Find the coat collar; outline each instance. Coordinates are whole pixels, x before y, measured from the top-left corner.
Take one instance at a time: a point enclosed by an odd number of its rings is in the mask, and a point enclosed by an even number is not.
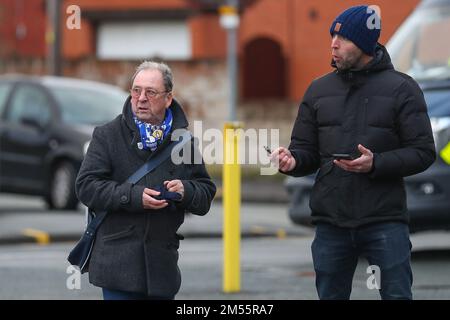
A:
[[[172,127],[172,131],[176,129],[183,128],[187,128],[189,124],[184,112],[180,104],[174,99],[172,99],[172,104],[168,107],[171,109],[173,117]],[[138,131],[135,124],[132,113],[131,102],[131,96],[128,96],[124,104],[122,112],[122,118],[125,122],[128,128],[133,131]]]
[[[154,156],[154,154],[158,153],[158,150],[163,149],[170,141],[171,137],[171,133],[176,129],[187,128],[189,124],[185,114],[180,104],[174,99],[169,107],[171,109],[173,118],[172,127],[170,132],[164,139],[161,145],[157,148],[155,152],[151,152],[146,150],[142,150],[138,149],[137,144],[141,140],[140,133],[134,121],[132,112],[131,103],[131,96],[128,96],[124,104],[122,112],[122,121],[126,130],[129,141],[130,146],[137,155],[143,160],[147,160],[149,156]]]
[[[335,73],[342,77],[342,79],[356,85],[360,84],[364,82],[366,76],[372,73],[390,69],[394,68],[390,57],[388,52],[384,46],[378,43],[376,48],[375,53],[373,58],[367,65],[360,69],[353,69],[341,71],[337,69],[335,62],[332,59],[331,66],[336,69]]]

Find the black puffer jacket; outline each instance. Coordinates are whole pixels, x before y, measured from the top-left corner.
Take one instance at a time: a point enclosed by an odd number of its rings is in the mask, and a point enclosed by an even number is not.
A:
[[[320,167],[311,195],[310,202],[314,224],[320,221],[331,223],[343,227],[355,227],[375,222],[388,221],[399,221],[408,222],[405,191],[403,177],[421,172],[430,166],[435,159],[435,147],[426,105],[422,91],[411,77],[394,70],[387,52],[383,46],[378,45],[374,58],[363,70],[342,72],[337,70],[313,81],[304,96],[293,130],[289,148],[297,162],[296,168],[287,174],[295,176],[303,176],[313,173]],[[331,157],[332,153],[358,153],[357,144],[361,144],[374,153],[374,167],[370,173],[353,173],[345,171],[334,165]]]
[[[203,164],[174,164],[169,158],[153,171],[141,179],[136,185],[123,182],[150,158],[154,157],[170,143],[169,134],[154,153],[144,150],[139,150],[137,146],[140,136],[132,117],[130,99],[128,97],[123,109],[123,113],[110,123],[95,129],[92,140],[76,180],[76,191],[80,201],[95,211],[108,211],[106,218],[97,233],[89,265],[89,279],[94,285],[110,289],[144,293],[161,297],[172,297],[179,291],[181,278],[177,263],[179,242],[182,237],[176,233],[184,219],[185,210],[201,216],[209,211],[216,189]],[[145,187],[154,188],[161,185],[164,180],[181,179],[186,190],[182,202],[157,210],[143,209],[142,194]],[[173,115],[172,129],[187,128],[188,122],[179,104],[174,99],[170,107]]]

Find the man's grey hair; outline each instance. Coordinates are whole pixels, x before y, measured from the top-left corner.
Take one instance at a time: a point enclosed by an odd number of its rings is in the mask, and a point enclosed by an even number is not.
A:
[[[171,92],[173,88],[173,76],[172,72],[170,68],[167,64],[161,62],[149,61],[144,61],[137,67],[135,72],[132,78],[132,82],[133,84],[134,80],[138,73],[144,70],[158,70],[161,72],[165,89],[167,92]]]

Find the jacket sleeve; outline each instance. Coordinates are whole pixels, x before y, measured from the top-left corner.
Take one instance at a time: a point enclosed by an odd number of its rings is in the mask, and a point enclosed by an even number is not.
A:
[[[195,145],[193,137],[191,144],[191,161],[192,173],[190,179],[181,180],[184,187],[184,196],[181,202],[176,205],[178,207],[196,215],[204,215],[209,211],[211,204],[216,192],[216,188],[207,171],[205,165],[197,147]],[[201,163],[196,163],[197,160]]]
[[[77,177],[76,182],[75,189],[78,199],[89,208],[95,211],[117,211],[121,210],[137,212],[144,212],[142,200],[142,194],[145,186],[141,185],[133,185],[130,183],[122,183],[112,180],[112,170],[110,158],[110,154],[107,147],[106,136],[104,127],[98,127],[93,131],[93,136]]]
[[[399,108],[396,118],[396,128],[400,143],[400,148],[384,152],[374,153],[373,168],[369,176],[373,178],[394,177],[402,177],[412,175],[426,170],[434,161],[436,157],[435,146],[429,118],[427,112],[427,107],[421,90],[414,80],[408,79],[400,86],[398,95],[399,103]]]
[[[316,118],[316,113],[313,106],[312,92],[311,85],[306,92],[304,97],[300,105],[297,117],[295,121],[291,136],[291,142],[288,148],[296,160],[296,167],[291,171],[286,173],[286,174],[298,177],[308,175],[314,173],[318,168],[320,164],[320,156],[318,146],[318,126]]]

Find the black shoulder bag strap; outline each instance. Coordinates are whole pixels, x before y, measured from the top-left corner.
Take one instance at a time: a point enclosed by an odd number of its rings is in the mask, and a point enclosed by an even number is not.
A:
[[[86,271],[86,268],[93,245],[94,241],[93,241],[97,230],[106,217],[107,213],[106,211],[94,212],[88,208],[88,223],[83,236],[69,255],[68,259],[71,264],[79,266],[82,273]],[[152,171],[156,168],[171,155],[172,151],[176,146],[179,151],[187,143],[191,141],[191,134],[187,129],[178,141],[173,141],[157,155],[151,158],[126,180],[126,182],[134,184],[138,182],[143,177]]]

